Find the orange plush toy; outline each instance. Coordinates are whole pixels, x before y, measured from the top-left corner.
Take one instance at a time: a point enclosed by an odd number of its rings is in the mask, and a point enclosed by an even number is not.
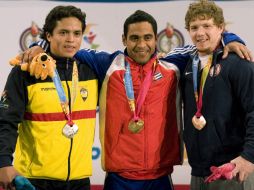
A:
[[[50,76],[52,78],[54,75],[54,71],[56,67],[56,61],[50,56],[45,53],[41,53],[36,56],[35,56],[30,64],[28,63],[21,63],[21,56],[19,55],[9,61],[10,65],[14,66],[16,65],[21,66],[21,70],[30,72],[30,75],[34,75],[37,79],[40,78],[43,80],[47,78],[47,76]]]
[[[27,66],[30,64],[26,63],[21,63],[21,54],[17,55],[14,59],[13,57],[9,62],[10,65],[14,66],[18,65],[21,66],[21,70],[26,71],[30,72],[29,71],[29,67]]]

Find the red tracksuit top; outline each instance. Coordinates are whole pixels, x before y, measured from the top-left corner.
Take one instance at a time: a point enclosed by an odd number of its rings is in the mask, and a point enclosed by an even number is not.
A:
[[[124,82],[125,66],[124,62],[125,58],[124,54],[119,54],[114,60],[108,70],[102,86],[100,97],[100,138],[102,146],[102,163],[103,169],[107,172],[115,172],[124,177],[130,179],[154,179],[172,173],[174,164],[180,164],[182,160],[181,141],[181,113],[179,83],[179,70],[172,64],[160,61],[156,64],[152,82],[141,109],[140,118],[144,120],[144,129],[140,132],[136,134],[131,133],[128,129],[129,121],[133,118],[133,114],[130,109],[125,90]],[[129,61],[132,77],[135,100],[136,100],[142,83],[148,71],[153,68],[154,61],[150,60],[144,65],[140,65],[133,61]]]

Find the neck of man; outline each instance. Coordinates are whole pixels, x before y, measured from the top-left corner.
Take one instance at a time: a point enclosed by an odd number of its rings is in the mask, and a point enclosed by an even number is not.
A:
[[[200,63],[200,71],[202,69],[207,65],[209,58],[212,54],[211,52],[211,54],[201,55],[199,55]]]

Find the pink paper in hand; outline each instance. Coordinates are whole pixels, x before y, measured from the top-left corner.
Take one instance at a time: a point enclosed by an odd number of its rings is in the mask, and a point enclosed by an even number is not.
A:
[[[227,163],[223,165],[218,167],[212,166],[210,169],[210,170],[212,173],[211,175],[206,178],[205,183],[209,183],[218,179],[232,179],[233,177],[233,176],[232,172],[235,167],[235,164],[229,163]]]

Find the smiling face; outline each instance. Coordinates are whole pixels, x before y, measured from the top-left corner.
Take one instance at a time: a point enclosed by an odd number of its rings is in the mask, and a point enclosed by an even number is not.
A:
[[[80,48],[82,40],[83,33],[82,32],[82,24],[78,18],[74,17],[67,17],[57,21],[57,22],[56,26],[53,31],[52,34],[48,33],[47,34],[47,39],[50,43],[50,47],[51,53],[57,56],[70,58],[73,57]]]
[[[130,58],[131,58],[138,63],[143,65],[149,61],[151,57],[154,53],[156,48],[156,37],[153,30],[152,25],[148,22],[135,22],[137,23],[129,24],[128,27],[128,31],[126,37],[123,34],[122,39],[124,46],[126,46],[127,52]]]
[[[189,27],[189,33],[192,40],[192,41],[197,48],[200,55],[206,55],[212,53],[216,48],[220,42],[221,38],[221,35],[224,30],[224,26],[218,26],[214,23],[214,19],[213,18],[207,19],[202,19],[198,18],[190,22]]]

